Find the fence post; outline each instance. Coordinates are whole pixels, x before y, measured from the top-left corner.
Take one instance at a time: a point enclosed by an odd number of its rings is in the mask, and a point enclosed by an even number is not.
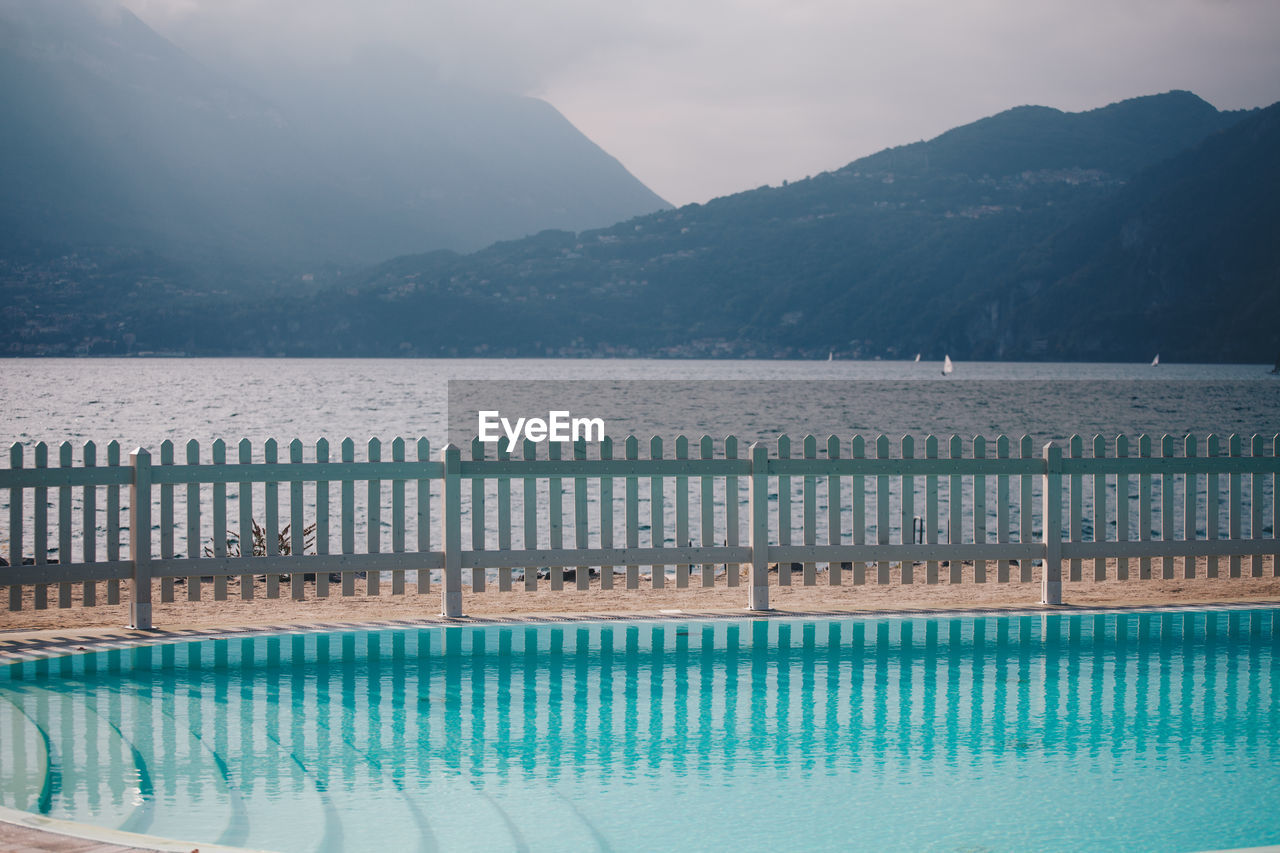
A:
[[[769,611],[768,566],[768,446],[761,442],[754,442],[750,450],[751,463],[749,507],[751,521],[750,526],[749,544],[751,551],[751,565],[748,610]]]
[[[1043,477],[1042,502],[1042,541],[1044,546],[1045,562],[1042,578],[1042,604],[1062,605],[1061,554],[1062,512],[1062,451],[1055,443],[1049,442],[1043,447],[1043,457],[1045,461],[1045,473]]]
[[[130,593],[130,628],[138,630],[152,630],[151,517],[151,496],[152,486],[151,455],[145,448],[138,448],[130,453],[130,464],[133,469],[133,476],[130,488],[130,551],[132,566]]]
[[[444,565],[442,581],[442,615],[448,618],[462,617],[461,564],[462,538],[461,525],[462,506],[461,493],[461,452],[459,446],[449,443],[441,450],[441,457],[444,467],[442,524],[442,540],[444,552]]]

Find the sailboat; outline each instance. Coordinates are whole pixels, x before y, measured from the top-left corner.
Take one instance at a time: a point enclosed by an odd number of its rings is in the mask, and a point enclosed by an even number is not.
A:
[[[954,369],[952,362],[948,355],[944,355],[944,360],[942,368],[942,376],[950,375]]]
[[[1155,367],[1159,365],[1159,356],[1158,352],[1151,362],[1151,366]]]
[[[829,362],[834,360],[834,355],[833,351],[829,351],[828,362],[829,360]]]
[[[914,363],[919,363],[921,359],[921,353],[918,352],[915,356],[914,361]]]

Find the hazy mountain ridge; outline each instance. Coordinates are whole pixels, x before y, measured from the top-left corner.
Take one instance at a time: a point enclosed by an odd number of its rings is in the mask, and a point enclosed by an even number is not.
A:
[[[360,85],[343,90],[330,86],[292,103],[278,103],[198,63],[122,7],[91,0],[3,0],[0,11],[0,108],[7,120],[0,136],[0,223],[8,240],[60,245],[69,251],[139,249],[208,265],[256,265],[266,272],[324,262],[359,263],[432,247],[471,249],[552,226],[578,229],[668,206],[546,104],[532,99],[467,90],[410,78],[387,81],[380,70],[350,72]]]
[[[81,301],[109,278],[139,294],[126,311],[109,305],[75,315],[82,327],[105,331],[32,331],[27,309],[20,351],[107,352],[154,350],[209,354],[367,356],[418,355],[642,355],[724,357],[891,357],[1039,359],[1147,360],[1158,350],[1167,361],[1271,361],[1280,347],[1280,258],[1279,107],[1224,114],[1190,93],[1171,91],[1073,115],[1045,108],[1017,108],[918,143],[881,152],[812,178],[659,212],[584,232],[549,230],[466,254],[444,251],[398,257],[356,275],[324,270],[305,282],[282,277],[251,301],[208,288],[178,286],[182,273],[140,276],[141,256],[117,257],[97,272],[26,286],[27,304],[76,286]]]
[[[1253,318],[1248,334],[1197,335],[1154,306],[1132,266],[1110,266],[1099,253],[1130,225],[1116,212],[1137,204],[1164,211],[1155,227],[1205,232],[1200,214],[1211,209],[1223,224],[1234,219],[1232,189],[1211,184],[1211,162],[1238,160],[1258,178],[1277,156],[1263,144],[1245,144],[1251,127],[1276,111],[1221,113],[1192,94],[1174,91],[1077,114],[1021,107],[923,142],[860,159],[839,170],[780,187],[763,188],[581,234],[546,233],[463,257],[402,258],[376,268],[352,291],[340,295],[345,323],[365,323],[336,345],[352,355],[383,351],[367,344],[376,328],[405,352],[428,354],[656,354],[693,356],[908,357],[916,352],[972,358],[1149,358],[1154,346],[1171,358],[1271,360],[1277,342],[1264,313],[1239,316],[1231,301],[1219,299],[1193,313],[1197,321],[1235,328]],[[447,307],[459,318],[446,332],[417,330],[405,320]],[[1256,220],[1275,228],[1274,181],[1257,184]],[[1096,307],[1072,294],[1072,284],[1090,271],[1102,292]],[[1170,181],[1198,187],[1199,206],[1162,197]],[[1200,282],[1165,278],[1172,304],[1188,302]],[[1176,238],[1162,242],[1157,257],[1171,258],[1194,242]],[[1220,297],[1223,287],[1257,288],[1243,279],[1215,282]]]

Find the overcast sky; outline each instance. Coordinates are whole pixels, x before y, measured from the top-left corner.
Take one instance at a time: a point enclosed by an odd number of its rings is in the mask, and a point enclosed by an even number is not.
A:
[[[337,67],[369,52],[413,55],[447,78],[542,97],[669,202],[683,204],[832,169],[882,148],[914,141],[1019,104],[1042,104],[1074,112],[1137,95],[1189,88],[1223,110],[1268,105],[1280,98],[1280,3],[1275,0],[358,0],[123,0],[139,17],[195,54],[270,73],[286,67]]]

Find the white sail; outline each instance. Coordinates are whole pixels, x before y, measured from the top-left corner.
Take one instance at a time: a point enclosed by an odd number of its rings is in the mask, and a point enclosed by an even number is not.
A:
[[[948,355],[945,355],[942,370],[942,375],[948,375],[952,373],[954,369],[952,362]]]
[[[915,356],[914,361],[916,363],[920,362],[921,358],[921,354],[917,353]]]
[[[1156,354],[1156,355],[1151,363],[1151,366],[1158,366],[1159,364],[1159,354]]]
[[[829,351],[828,361],[833,361],[834,359],[834,355],[833,351]]]

